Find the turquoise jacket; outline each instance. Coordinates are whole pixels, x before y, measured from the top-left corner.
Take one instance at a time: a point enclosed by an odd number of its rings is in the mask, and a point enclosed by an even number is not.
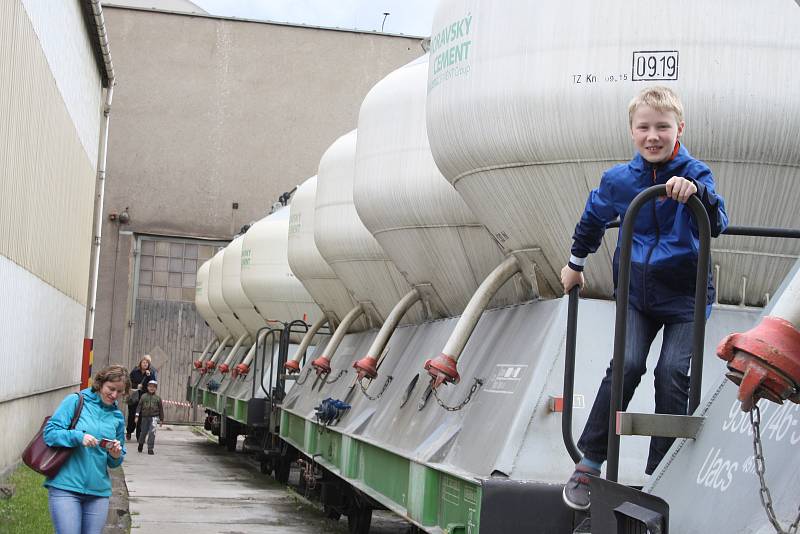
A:
[[[106,469],[120,466],[126,453],[125,446],[125,427],[124,416],[115,404],[110,406],[103,403],[98,394],[87,388],[80,392],[84,397],[84,405],[75,429],[68,429],[78,403],[78,395],[71,394],[63,400],[45,427],[44,440],[47,445],[75,448],[73,453],[55,477],[46,479],[43,485],[77,493],[106,497],[111,496],[111,481]],[[119,459],[113,458],[106,450],[99,447],[83,447],[82,442],[85,432],[99,439],[118,439],[123,446],[122,453]]]

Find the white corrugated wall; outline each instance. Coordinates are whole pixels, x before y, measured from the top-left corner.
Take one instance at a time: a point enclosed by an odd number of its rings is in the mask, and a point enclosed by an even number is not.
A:
[[[79,382],[80,366],[88,280],[97,153],[102,97],[101,81],[78,1],[48,2],[41,0],[9,0],[0,2],[0,184],[0,339],[4,340],[3,371],[0,375],[0,428],[16,428],[0,439],[0,473],[16,462],[21,451],[45,415],[51,412],[62,396]]]

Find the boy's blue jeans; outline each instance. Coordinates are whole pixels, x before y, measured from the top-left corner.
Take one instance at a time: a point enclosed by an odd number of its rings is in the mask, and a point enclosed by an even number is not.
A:
[[[664,324],[630,307],[627,316],[626,347],[623,384],[623,411],[627,407],[646,370],[646,362],[651,343],[660,329],[664,328],[662,349],[655,370],[655,413],[686,415],[688,402],[689,378],[688,374],[691,359],[693,322]],[[606,461],[607,453],[612,372],[610,364],[600,386],[586,425],[577,445],[588,459],[600,463]],[[674,438],[652,437],[646,469],[647,475],[652,473],[673,443]]]
[[[56,534],[101,534],[106,523],[109,506],[109,498],[72,492],[50,487],[48,487],[48,500],[49,508]]]
[[[148,450],[153,450],[156,434],[156,426],[158,422],[158,416],[142,416],[139,420],[140,433],[138,437],[138,443],[140,446],[147,442]]]

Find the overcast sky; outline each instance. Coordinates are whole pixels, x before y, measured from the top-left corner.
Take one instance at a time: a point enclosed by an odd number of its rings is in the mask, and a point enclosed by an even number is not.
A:
[[[371,31],[380,31],[385,12],[390,12],[383,28],[385,32],[428,37],[436,4],[435,0],[193,0],[195,4],[214,15],[266,20]]]

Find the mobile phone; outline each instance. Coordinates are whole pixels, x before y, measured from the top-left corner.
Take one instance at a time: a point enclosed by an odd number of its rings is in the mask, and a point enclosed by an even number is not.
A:
[[[99,447],[107,449],[111,447],[114,443],[113,440],[102,438],[98,444]]]

